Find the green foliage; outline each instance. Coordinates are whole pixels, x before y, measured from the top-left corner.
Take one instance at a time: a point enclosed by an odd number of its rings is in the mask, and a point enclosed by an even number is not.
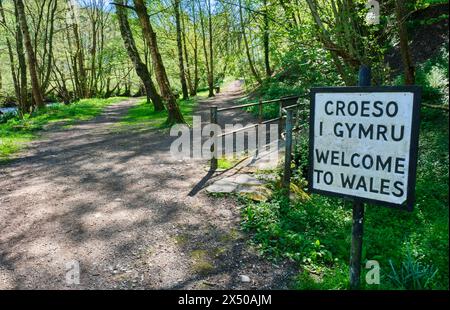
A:
[[[418,67],[416,75],[416,83],[423,86],[423,97],[425,101],[436,104],[440,102],[448,103],[449,95],[448,84],[449,86],[449,51],[448,46],[442,47],[438,55],[428,60],[423,64]]]
[[[348,269],[345,264],[337,265],[336,263],[335,268],[321,268],[320,273],[307,268],[303,271],[295,278],[295,282],[292,289],[305,290],[333,290],[348,289],[347,280],[348,282]]]
[[[442,46],[438,54],[417,67],[416,72],[416,84],[422,86],[422,98],[423,102],[436,105],[443,104],[448,104],[449,96],[449,48],[447,43],[446,45]],[[404,85],[404,77],[401,75],[396,78],[394,85]]]
[[[30,115],[26,115],[21,119],[17,116],[9,119],[6,123],[0,124],[0,161],[7,160],[13,154],[22,148],[25,142],[29,141],[36,137],[39,131],[43,129],[45,125],[57,122],[64,122],[65,125],[69,125],[77,121],[83,121],[88,120],[100,114],[105,106],[116,103],[124,98],[114,97],[107,99],[85,99],[69,105],[59,104],[55,104],[39,110]]]
[[[423,107],[421,113],[421,124],[415,207],[413,213],[376,206],[366,206],[363,261],[378,260],[383,275],[381,285],[362,285],[366,289],[448,289],[448,244],[449,238],[448,219],[449,165],[448,144],[448,113],[430,109]],[[270,201],[262,203],[246,202],[243,211],[243,228],[253,233],[253,239],[262,253],[271,259],[288,258],[298,263],[301,272],[296,279],[294,289],[348,289],[348,265],[350,246],[351,218],[351,205],[343,200],[314,195],[310,201],[294,202],[289,206],[283,196],[277,192]],[[306,49],[290,46],[288,50],[275,53],[280,71],[264,82],[241,103],[254,102],[260,99],[272,99],[290,95],[303,95],[313,86],[344,86],[341,76],[336,75],[336,67],[328,54],[313,44]],[[416,68],[416,83],[423,87],[423,102],[435,105],[448,105],[448,45],[444,45],[437,55]],[[308,133],[303,133],[296,141],[294,146],[298,164],[292,179],[296,184],[305,184],[305,178],[308,168]],[[384,54],[389,45],[377,46],[373,45],[370,53],[373,61],[381,66],[373,68],[375,81],[386,81],[386,73],[377,57]],[[278,104],[264,106],[263,115],[267,120],[278,116]],[[422,1],[421,8],[438,1]],[[258,106],[247,109],[257,116]],[[402,77],[398,77],[394,84],[403,85]],[[374,39],[371,33],[361,41]],[[445,17],[439,18],[428,22],[435,22]],[[362,282],[365,274],[363,269]]]
[[[421,263],[419,259],[414,257],[412,251],[408,251],[405,260],[402,262],[400,267],[395,267],[391,259],[389,262],[391,268],[390,272],[385,276],[391,284],[393,288],[411,290],[415,290],[430,289],[434,288],[437,284],[435,280],[439,270],[433,266]]]
[[[218,168],[220,169],[227,170],[235,166],[241,159],[237,157],[220,157],[222,158],[218,158]]]
[[[448,1],[446,0],[416,0],[415,3],[415,9],[422,9],[427,7],[431,5],[446,3],[448,3]]]
[[[421,115],[421,125],[415,208],[411,213],[400,210],[368,205],[366,209],[364,235],[363,262],[369,260],[378,260],[383,275],[380,285],[362,285],[366,289],[448,289],[448,252],[449,232],[448,223],[449,165],[448,144],[448,116],[437,110],[423,109]],[[302,272],[296,279],[295,289],[342,289],[348,287],[348,265],[350,246],[351,218],[351,205],[343,200],[312,194],[312,200],[288,204],[283,196],[275,195],[271,201],[263,203],[247,203],[243,211],[243,227],[253,233],[253,240],[265,255],[273,259],[288,258],[297,262]],[[294,174],[293,180],[298,184],[303,184],[304,171],[298,169]],[[364,282],[364,269],[361,280]],[[307,155],[307,145],[304,145],[305,151]]]
[[[1,114],[0,117],[0,124],[6,123],[8,120],[13,119],[16,117],[16,113],[12,112],[6,112],[8,113]]]
[[[326,265],[332,264],[334,261],[332,254],[328,249],[328,240],[330,240],[330,235],[324,235],[315,233],[322,227],[334,226],[337,228],[343,226],[338,222],[339,217],[333,216],[327,216],[325,223],[319,216],[322,211],[329,212],[336,209],[320,210],[316,207],[318,197],[305,204],[301,205],[290,206],[280,192],[271,202],[257,203],[251,203],[243,209],[243,225],[248,230],[255,231],[254,239],[260,246],[261,252],[273,258],[288,258],[300,263],[304,263],[314,266],[315,264],[322,263]],[[337,230],[332,233],[341,233]]]

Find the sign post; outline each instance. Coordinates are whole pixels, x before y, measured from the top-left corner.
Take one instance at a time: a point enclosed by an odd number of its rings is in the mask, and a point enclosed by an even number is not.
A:
[[[350,289],[358,289],[360,284],[361,261],[362,251],[363,235],[364,213],[364,204],[356,199],[353,203],[352,222],[352,236],[351,241],[350,264]],[[362,65],[359,71],[358,82],[358,86],[370,86],[371,82],[371,71],[369,66]]]
[[[335,87],[313,88],[311,92],[309,163],[309,191],[321,194],[346,198],[353,201],[353,214],[350,262],[350,285],[352,289],[358,289],[360,282],[361,261],[364,215],[364,203],[377,204],[412,211],[413,207],[418,146],[420,88],[416,86],[392,87],[370,87],[370,68],[364,65],[360,67],[358,87]]]

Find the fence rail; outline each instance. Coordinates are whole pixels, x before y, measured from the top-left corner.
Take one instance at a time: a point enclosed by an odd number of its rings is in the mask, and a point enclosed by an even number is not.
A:
[[[285,166],[283,178],[283,184],[285,188],[289,190],[290,185],[290,165],[292,158],[292,132],[300,128],[300,126],[295,127],[294,120],[294,109],[302,106],[298,100],[307,98],[309,94],[306,95],[281,97],[281,98],[264,101],[260,100],[258,102],[238,105],[224,108],[219,108],[216,106],[211,107],[210,112],[210,122],[213,124],[218,124],[219,112],[227,111],[246,108],[254,106],[258,106],[258,123],[243,127],[238,129],[223,133],[217,136],[218,139],[228,135],[231,135],[241,131],[247,130],[251,128],[257,128],[261,125],[272,123],[278,121],[281,127],[284,119],[286,119],[285,138],[286,155],[285,162]],[[279,108],[278,117],[267,120],[263,120],[263,105],[279,104]],[[210,162],[210,167],[211,171],[217,170],[218,160],[217,156],[213,156]],[[304,112],[297,109],[297,117]],[[214,152],[215,145],[214,143],[210,150]],[[284,106],[284,104],[288,104],[294,102],[296,103]],[[284,136],[282,132],[280,136]]]

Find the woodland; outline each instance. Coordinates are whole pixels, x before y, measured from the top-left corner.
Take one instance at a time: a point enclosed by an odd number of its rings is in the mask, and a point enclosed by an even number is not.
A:
[[[48,124],[63,120],[71,124],[96,117],[107,107],[130,98],[139,100],[138,105],[130,109],[125,119],[130,126],[143,121],[157,130],[179,123],[190,123],[194,109],[204,100],[218,97],[230,82],[241,81],[245,96],[235,102],[240,104],[295,95],[304,96],[314,86],[355,86],[358,82],[358,71],[361,65],[371,66],[373,86],[420,85],[422,89],[419,159],[416,190],[417,204],[412,213],[377,207],[367,208],[364,259],[376,259],[385,265],[381,289],[448,289],[448,103],[449,99],[448,48],[448,1],[432,0],[133,0],[0,0],[0,170],[9,165],[32,140],[36,140]],[[264,203],[241,198],[241,228],[268,261],[291,261],[298,267],[290,289],[348,289],[348,262],[351,222],[350,204],[342,200],[315,195],[292,206],[275,188],[273,197]],[[306,187],[308,140],[304,135],[295,144],[302,159],[294,165],[293,180],[300,189]],[[278,107],[266,106],[263,112],[264,120],[277,116]],[[256,115],[258,109],[248,108],[246,112]]]

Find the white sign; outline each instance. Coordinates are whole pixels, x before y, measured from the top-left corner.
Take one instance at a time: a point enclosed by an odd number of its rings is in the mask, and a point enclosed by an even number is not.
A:
[[[316,88],[311,91],[310,156],[310,189],[314,192],[347,197],[373,203],[380,203],[392,206],[406,206],[411,211],[413,200],[418,142],[418,121],[420,88],[414,86],[410,87],[356,87],[334,88]]]

